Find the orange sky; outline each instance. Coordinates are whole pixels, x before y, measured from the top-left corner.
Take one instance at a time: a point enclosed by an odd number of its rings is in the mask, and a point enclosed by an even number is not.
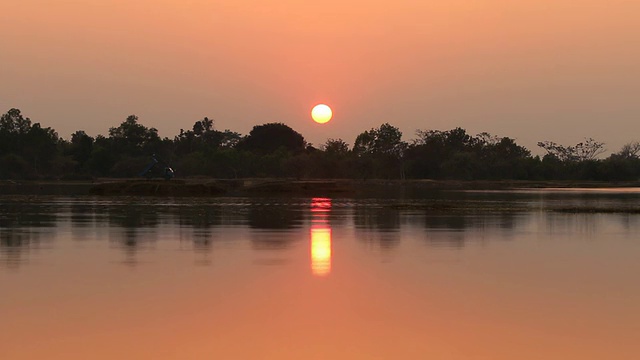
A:
[[[131,114],[139,115],[141,123],[158,128],[162,136],[173,136],[205,116],[215,118],[217,128],[247,133],[253,125],[276,121],[286,123],[317,145],[329,138],[342,138],[351,144],[358,133],[386,122],[400,127],[407,139],[413,138],[416,129],[449,129],[460,125],[474,134],[483,131],[515,138],[533,151],[538,140],[552,140],[569,145],[589,136],[605,142],[610,150],[617,151],[623,143],[640,139],[640,100],[640,21],[640,2],[633,0],[539,0],[535,1],[479,0],[416,1],[328,0],[322,2],[251,0],[217,1],[213,0],[0,0],[0,113],[16,106],[33,120],[56,129],[66,139],[73,130],[84,129],[91,135],[104,134]],[[331,105],[335,118],[323,127],[312,122],[309,115],[311,107],[320,101]]]

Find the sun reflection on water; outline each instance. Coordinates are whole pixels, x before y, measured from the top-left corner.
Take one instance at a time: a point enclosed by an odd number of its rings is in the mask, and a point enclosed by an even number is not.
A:
[[[331,270],[331,229],[311,229],[311,263],[312,273],[317,276],[325,276],[329,274]]]
[[[324,198],[313,198],[311,205],[312,218],[311,235],[311,268],[313,275],[321,277],[328,275],[331,271],[331,258],[332,254],[331,237],[331,230],[328,219],[328,215],[331,207],[331,200]]]

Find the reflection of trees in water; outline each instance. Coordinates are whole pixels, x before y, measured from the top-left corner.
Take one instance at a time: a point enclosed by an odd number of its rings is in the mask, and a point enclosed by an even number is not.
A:
[[[81,241],[91,239],[96,235],[96,230],[95,228],[98,222],[103,221],[99,216],[106,217],[106,210],[93,203],[73,203],[70,207],[71,232],[74,240]]]
[[[30,251],[39,249],[48,238],[45,234],[50,234],[50,232],[42,232],[41,230],[30,228],[4,228],[0,230],[0,263],[10,268],[17,267],[21,264],[28,261],[27,255]]]
[[[628,231],[633,229],[637,229],[639,228],[640,220],[640,215],[636,214],[620,214],[620,215],[616,217],[616,218],[622,226],[624,230]]]
[[[580,234],[589,236],[596,233],[601,225],[601,221],[606,214],[591,214],[587,213],[567,214],[552,212],[547,212],[544,217],[544,223],[548,233],[563,233]]]
[[[257,250],[280,250],[288,248],[297,241],[306,240],[298,231],[276,230],[260,230],[258,231],[252,231],[251,234],[252,247]]]
[[[4,228],[19,227],[55,227],[57,219],[58,206],[48,204],[26,203],[5,203],[0,206],[0,227]]]
[[[304,215],[299,205],[251,205],[248,210],[247,217],[247,221],[250,228],[257,230],[251,232],[251,239],[253,248],[259,250],[280,250],[288,247],[296,241],[301,240],[299,233],[290,230],[301,227],[304,220]]]
[[[220,206],[189,206],[185,207],[180,207],[172,208],[172,212],[176,217],[181,230],[181,235],[180,240],[183,241],[182,230],[186,228],[191,230],[186,237],[192,244],[194,251],[202,253],[210,252],[212,246],[214,235],[214,229],[222,225],[224,214],[224,209]]]
[[[394,209],[364,206],[356,206],[354,209],[354,222],[356,235],[357,239],[371,245],[376,245],[385,250],[391,249],[397,246],[400,242],[400,235],[399,231],[401,225],[400,212]]]
[[[291,229],[302,226],[304,215],[300,208],[295,206],[265,205],[254,205],[249,207],[247,216],[248,224],[251,228],[258,229]]]
[[[182,233],[187,233],[183,238],[182,234],[180,239],[189,238],[193,241],[195,250],[201,250],[210,247],[215,236],[216,229],[226,226],[241,226],[246,225],[246,214],[240,207],[221,204],[201,204],[197,205],[163,207],[163,211],[175,219]]]
[[[400,221],[400,212],[394,209],[382,207],[368,206],[354,206],[354,224],[357,229],[372,229],[386,231],[394,231],[399,230],[401,222]]]
[[[89,204],[75,203],[70,206],[71,216],[70,215],[72,225],[74,228],[79,227],[88,227],[94,223],[94,219],[97,209],[95,205],[90,203]]]
[[[605,231],[601,229],[606,227],[619,225],[623,231],[630,232],[637,231],[640,227],[640,215],[631,213],[624,213],[622,209],[620,213],[567,213],[547,212],[544,218],[544,222],[547,232],[551,233],[568,232],[589,236]]]
[[[8,267],[16,267],[27,261],[26,255],[29,251],[40,248],[44,242],[51,239],[52,232],[47,229],[56,227],[58,207],[49,204],[4,202],[0,207],[0,262]]]
[[[401,240],[400,233],[396,231],[383,231],[361,230],[356,229],[356,235],[357,239],[372,247],[377,247],[383,250],[390,250],[398,246]]]
[[[125,264],[134,265],[137,263],[136,256],[142,245],[155,241],[157,237],[157,227],[159,223],[158,207],[153,205],[130,205],[114,206],[110,207],[108,213],[109,224],[114,228],[110,233],[110,239],[116,243],[126,254]]]
[[[126,206],[114,206],[109,209],[108,215],[110,225],[115,227],[124,229],[124,233],[128,236],[132,238],[133,242],[126,245],[135,245],[138,230],[142,228],[151,229],[157,227],[159,222],[158,209],[154,206],[124,205]]]
[[[294,242],[300,239],[296,232],[290,230],[302,227],[304,219],[304,214],[300,204],[269,204],[267,199],[265,204],[253,204],[248,206],[246,215],[247,224],[254,231],[251,231],[251,239],[253,248],[260,250],[277,250],[287,248]]]
[[[210,255],[212,251],[214,242],[214,237],[212,231],[194,231],[191,241],[193,248],[193,250],[197,257],[194,262],[196,265],[200,265],[207,266],[212,264],[212,260]]]
[[[425,214],[425,227],[428,229],[446,229],[466,231],[467,230],[498,229],[502,229],[509,230],[514,229],[517,225],[518,213],[514,212],[503,212],[505,213],[485,214],[444,214],[440,215],[436,214]]]
[[[501,213],[481,214],[442,214],[426,213],[424,217],[424,225],[426,230],[425,239],[430,245],[437,246],[443,246],[455,248],[462,248],[471,239],[481,239],[485,240],[498,239],[505,239],[504,235],[507,234],[506,240],[512,238],[513,230],[518,226],[522,226],[519,222],[527,219],[518,212],[499,212]]]
[[[208,251],[211,249],[213,242],[213,232],[208,228],[205,229],[201,228],[199,229],[194,229],[192,236],[192,240],[194,251],[199,252],[203,252]]]
[[[569,213],[547,212],[541,218],[541,223],[547,233],[569,233],[573,235],[580,235],[586,238],[611,231],[624,231],[630,233],[637,232],[640,227],[640,215],[636,214],[622,213]]]
[[[177,216],[179,225],[191,227],[199,229],[209,229],[213,227],[221,225],[224,214],[224,209],[220,206],[188,206],[184,207],[180,207],[172,208],[172,212]]]

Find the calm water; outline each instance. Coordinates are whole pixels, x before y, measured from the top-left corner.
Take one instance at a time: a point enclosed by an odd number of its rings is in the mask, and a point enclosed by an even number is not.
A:
[[[482,359],[640,359],[640,214],[566,214],[547,211],[560,206],[640,208],[638,191],[546,191],[443,193],[420,199],[233,198],[156,200],[126,198],[54,197],[0,197],[0,359]],[[427,206],[435,201],[465,205],[455,211],[439,212]]]

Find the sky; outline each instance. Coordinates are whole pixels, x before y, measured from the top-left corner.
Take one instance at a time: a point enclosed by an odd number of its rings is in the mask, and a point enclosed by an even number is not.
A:
[[[247,134],[254,125],[281,121],[304,135],[307,141],[319,146],[329,138],[341,138],[351,144],[359,133],[387,122],[400,128],[406,140],[412,140],[416,130],[464,128],[473,135],[482,132],[511,137],[536,153],[536,142],[548,140],[571,146],[588,136],[604,142],[613,153],[629,141],[640,141],[640,23],[640,1],[634,0],[384,0],[327,0],[323,1],[269,0],[0,0],[0,113],[16,107],[34,121],[53,128],[66,140],[74,130],[84,130],[91,135],[105,134],[134,113],[143,125],[157,128],[161,136],[173,137],[205,116],[215,120],[215,127]],[[334,119],[325,125],[315,124],[309,116],[312,106],[321,102],[333,107]]]

